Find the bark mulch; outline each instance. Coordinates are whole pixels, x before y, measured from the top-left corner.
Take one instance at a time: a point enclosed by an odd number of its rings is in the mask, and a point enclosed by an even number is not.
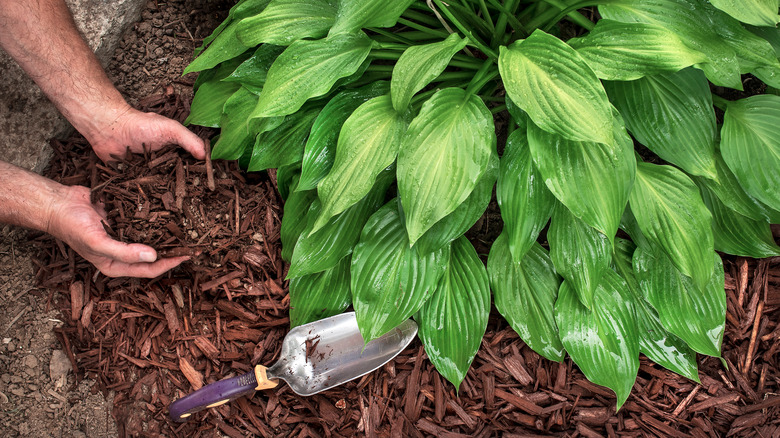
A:
[[[613,436],[723,437],[734,436],[780,437],[780,311],[780,258],[758,260],[730,257],[725,259],[728,314],[723,350],[726,367],[716,358],[700,357],[700,385],[643,359],[632,396],[617,414],[613,392],[590,383],[570,360],[554,364],[531,351],[494,310],[480,350],[459,393],[434,370],[417,339],[396,359],[372,374],[311,397],[299,397],[284,385],[193,416],[193,420],[180,425],[167,419],[168,403],[208,383],[248,371],[254,364],[271,364],[278,358],[280,343],[289,328],[289,300],[279,233],[283,206],[270,176],[243,173],[233,162],[203,163],[173,149],[132,157],[116,166],[106,166],[96,160],[83,139],[77,136],[54,144],[58,155],[47,175],[64,183],[91,186],[96,199],[105,203],[112,232],[119,240],[150,243],[163,254],[189,254],[193,259],[160,279],[146,280],[104,277],[63,244],[43,235],[37,275],[66,324],[56,332],[79,376],[90,375],[98,380],[102,390],[115,392],[113,415],[123,436],[335,437],[364,436],[444,437]],[[183,121],[189,105],[170,91],[141,101],[146,108]],[[201,130],[205,138],[214,132]]]

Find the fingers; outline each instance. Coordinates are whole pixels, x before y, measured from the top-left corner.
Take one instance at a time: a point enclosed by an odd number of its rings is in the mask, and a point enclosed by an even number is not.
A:
[[[118,261],[109,261],[101,266],[95,265],[103,274],[109,277],[122,277],[124,276],[142,278],[155,278],[176,267],[190,258],[186,256],[181,257],[167,258],[158,260],[153,263],[126,263]]]
[[[156,251],[151,247],[140,244],[127,244],[116,241],[105,235],[97,242],[93,242],[91,250],[99,255],[99,259],[92,262],[105,275],[112,277],[125,276],[147,278],[154,278],[177,266],[190,257],[181,257],[158,259]]]
[[[165,127],[166,133],[170,142],[178,145],[187,151],[197,159],[204,160],[206,156],[204,140],[176,121],[168,119]]]
[[[126,244],[112,239],[106,234],[104,234],[90,244],[90,249],[94,252],[106,258],[128,264],[143,263],[151,263],[157,261],[157,254],[155,250],[148,246],[140,244]]]

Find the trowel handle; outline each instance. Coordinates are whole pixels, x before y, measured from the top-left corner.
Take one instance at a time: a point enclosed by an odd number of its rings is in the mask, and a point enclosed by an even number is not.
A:
[[[278,384],[276,380],[269,380],[266,376],[265,367],[258,365],[254,371],[245,374],[211,383],[172,403],[169,408],[169,415],[175,421],[184,423],[192,414],[207,408],[216,407],[243,396],[251,394],[256,390],[274,387]]]

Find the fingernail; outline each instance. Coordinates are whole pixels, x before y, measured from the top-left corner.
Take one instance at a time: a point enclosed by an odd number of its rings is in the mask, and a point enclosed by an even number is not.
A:
[[[155,252],[154,251],[150,251],[146,250],[148,251],[142,251],[139,255],[140,261],[150,263],[156,261],[157,257]]]

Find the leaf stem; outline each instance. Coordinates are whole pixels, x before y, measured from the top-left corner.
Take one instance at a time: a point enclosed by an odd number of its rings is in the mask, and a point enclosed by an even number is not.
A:
[[[495,29],[495,25],[489,11],[485,2],[485,0],[479,0],[480,9],[482,13],[483,17],[483,21],[487,23],[491,30]]]
[[[507,109],[507,105],[506,104],[502,104],[493,108],[490,110],[492,114],[496,114],[503,111]]]
[[[726,111],[727,108],[730,101],[727,100],[717,95],[713,94],[712,93],[712,97],[713,105],[716,107],[721,110]]]
[[[494,46],[503,42],[506,31],[506,26],[509,20],[513,20],[513,27],[517,30],[519,24],[519,29],[522,29],[522,25],[514,16],[511,12],[516,0],[506,0],[504,4],[502,5],[495,0],[488,0],[497,8],[501,11],[496,23],[496,25],[491,40],[491,46]]]
[[[570,12],[566,14],[571,21],[588,30],[592,30],[595,24],[591,21],[578,12],[574,11],[570,11]],[[560,0],[541,0],[563,11],[569,8],[570,6]],[[552,20],[553,26],[559,19],[557,20]],[[609,2],[602,0],[599,4]],[[550,24],[548,22],[548,27]]]
[[[497,60],[498,56],[496,52],[490,48],[478,38],[468,29],[463,26],[460,22],[448,9],[441,0],[433,0],[441,10],[441,11],[473,44],[476,47],[486,55],[493,59]]]
[[[555,24],[566,16],[575,11],[582,8],[607,4],[617,3],[621,0],[586,0],[574,4],[566,8],[559,13],[552,19],[548,23],[543,29],[545,32],[549,32],[550,30]],[[584,27],[589,30],[592,30],[593,23],[586,19],[591,24],[591,28]],[[579,22],[576,23],[582,26]]]
[[[399,18],[398,23],[399,24],[403,25],[428,34],[435,37],[440,38],[445,38],[450,35],[447,32],[439,30],[429,28],[419,24],[403,18]]]
[[[428,100],[432,95],[439,91],[438,87],[430,90],[418,94],[413,97],[411,102],[411,106],[416,109],[420,102]]]
[[[409,8],[401,15],[407,18],[429,26],[438,26],[441,24],[435,18],[428,15],[422,12]]]
[[[391,49],[400,46],[404,47],[417,44],[416,42],[394,33],[386,31],[382,29],[374,28],[370,28],[369,30],[389,39],[400,43],[402,44],[385,43],[380,41],[374,40],[375,45],[383,49]]]
[[[491,71],[491,67],[495,66],[492,59],[486,59],[480,68],[474,75],[466,90],[466,94],[478,94],[485,84],[494,79],[499,72],[495,69]]]

